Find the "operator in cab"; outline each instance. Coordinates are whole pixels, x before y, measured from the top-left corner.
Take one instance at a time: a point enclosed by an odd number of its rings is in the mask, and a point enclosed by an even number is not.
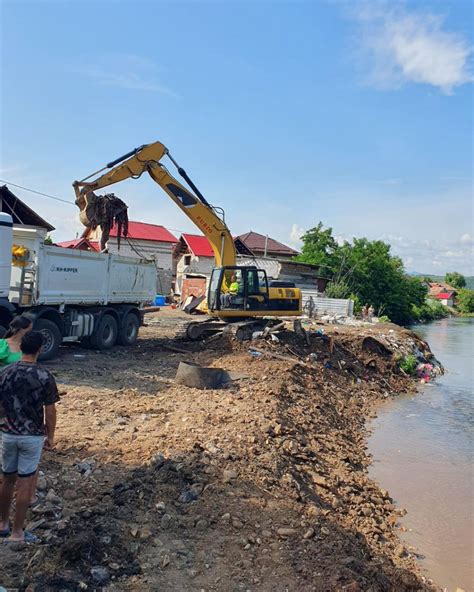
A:
[[[233,272],[230,277],[230,282],[228,286],[227,292],[223,293],[221,302],[223,308],[230,308],[232,304],[232,298],[238,295],[240,287],[240,285],[235,272]]]

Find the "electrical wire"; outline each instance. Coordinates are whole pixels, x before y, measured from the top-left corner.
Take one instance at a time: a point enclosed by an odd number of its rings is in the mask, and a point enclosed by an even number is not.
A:
[[[0,179],[0,183],[4,183],[26,191],[40,195],[54,200],[73,205],[77,205],[74,202],[68,201],[61,198],[40,192],[20,185],[4,180]]]
[[[4,180],[0,179],[0,183],[4,183],[23,190],[40,195],[41,196],[49,198],[58,201],[72,205],[76,206],[75,202],[65,200],[56,196],[53,196],[33,189],[16,184],[9,181]],[[169,230],[183,234],[189,234],[189,231],[184,230],[180,229],[165,227]]]

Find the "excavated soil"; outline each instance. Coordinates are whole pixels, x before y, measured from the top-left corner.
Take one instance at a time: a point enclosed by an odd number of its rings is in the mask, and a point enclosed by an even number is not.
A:
[[[152,316],[135,347],[98,353],[73,346],[61,348],[60,357],[48,364],[66,394],[59,405],[56,451],[44,453],[39,484],[41,501],[28,518],[29,526],[44,541],[38,546],[0,546],[0,583],[8,589],[40,592],[87,590],[134,591],[400,591],[437,589],[419,573],[415,550],[406,548],[398,536],[398,517],[405,512],[367,476],[370,460],[366,446],[366,419],[374,413],[375,402],[415,387],[413,380],[399,372],[397,358],[412,351],[430,358],[429,348],[410,332],[391,325],[355,327],[325,325],[309,327],[307,336],[286,329],[277,334],[278,342],[270,337],[239,344],[228,334],[200,344],[172,341],[182,313],[166,311]],[[215,390],[200,390],[173,384],[178,364],[185,360],[238,372],[246,376]]]

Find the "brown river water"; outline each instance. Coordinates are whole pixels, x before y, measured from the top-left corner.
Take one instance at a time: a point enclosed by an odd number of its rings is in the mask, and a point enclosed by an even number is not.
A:
[[[473,568],[474,548],[474,472],[473,467],[474,403],[473,399],[474,319],[452,318],[413,328],[430,345],[432,350],[445,367],[447,373],[430,384],[421,386],[418,395],[401,396],[382,405],[372,425],[373,433],[369,440],[369,448],[374,460],[370,472],[372,477],[391,493],[398,506],[406,508],[408,513],[401,522],[407,530],[401,537],[422,556],[421,564],[427,575],[450,592],[455,592],[457,587],[474,592],[474,572]]]

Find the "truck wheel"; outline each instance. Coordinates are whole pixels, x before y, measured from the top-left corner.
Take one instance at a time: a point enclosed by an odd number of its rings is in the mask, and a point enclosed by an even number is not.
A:
[[[128,313],[124,318],[119,331],[117,341],[119,344],[127,346],[132,345],[136,340],[138,336],[139,329],[140,323],[138,318],[136,314],[132,313]]]
[[[94,349],[103,350],[111,349],[115,344],[117,340],[118,328],[117,322],[113,316],[109,314],[104,314],[101,318],[96,329],[94,331],[90,338],[91,345]]]
[[[53,322],[47,319],[41,319],[41,318],[34,322],[34,330],[41,332],[45,341],[38,360],[49,360],[56,357],[62,340],[61,332],[57,325]]]

